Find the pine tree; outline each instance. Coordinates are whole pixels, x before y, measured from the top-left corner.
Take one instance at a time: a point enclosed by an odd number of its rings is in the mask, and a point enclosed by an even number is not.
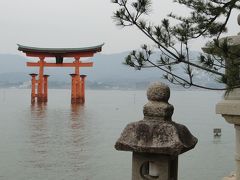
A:
[[[118,5],[119,9],[114,13],[113,17],[117,25],[124,27],[135,26],[151,40],[156,48],[149,47],[149,45],[142,45],[139,51],[133,51],[125,58],[125,64],[140,70],[143,68],[154,67],[164,72],[164,78],[173,84],[180,85],[186,88],[193,86],[206,89],[218,90],[218,88],[210,87],[199,84],[194,81],[195,74],[194,73],[194,69],[202,70],[212,76],[217,77],[218,81],[227,85],[227,88],[220,88],[221,91],[225,89],[229,90],[240,86],[239,77],[239,69],[240,61],[236,61],[239,57],[239,53],[237,54],[229,47],[227,41],[220,39],[220,36],[227,31],[226,26],[231,14],[234,9],[240,10],[240,2],[237,0],[174,0],[174,2],[185,6],[191,10],[187,17],[180,16],[170,13],[167,17],[163,19],[159,25],[154,25],[146,15],[150,14],[152,4],[151,0],[112,0],[112,3]],[[202,53],[197,60],[190,57],[190,52],[189,41],[196,40],[201,37],[208,38],[212,40],[213,43],[208,43],[208,54]],[[184,75],[175,73],[176,68],[184,68],[186,74]],[[160,52],[159,58],[152,60],[152,54],[157,51]],[[171,24],[171,19],[177,20],[178,24]]]

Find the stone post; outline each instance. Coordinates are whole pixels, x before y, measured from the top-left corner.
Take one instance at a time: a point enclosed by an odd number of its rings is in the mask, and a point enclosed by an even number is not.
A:
[[[229,177],[225,177],[224,180],[240,180],[240,88],[236,88],[238,89],[235,89],[227,95],[225,96],[224,100],[220,101],[216,106],[216,112],[217,114],[221,114],[227,122],[234,125],[235,129],[235,143],[236,141],[235,148],[235,155],[236,167],[236,171],[234,175],[230,175]]]
[[[228,123],[233,124],[235,128],[235,152],[236,170],[235,174],[233,174],[229,176],[224,178],[224,180],[240,180],[240,88],[235,88],[235,89],[229,92],[225,95],[224,100],[220,101],[216,106],[216,113],[222,115]],[[220,44],[226,41],[228,46],[228,57],[225,57],[225,63],[226,67],[225,74],[230,76],[231,78],[227,79],[227,84],[229,84],[234,85],[239,87],[240,83],[240,63],[239,65],[240,59],[239,60],[240,50],[240,33],[236,34],[238,35],[233,36],[229,36],[219,39]],[[207,47],[202,48],[205,53],[212,54],[216,56],[222,56],[222,50],[219,50],[219,47],[214,48],[212,47],[210,42],[210,47],[211,48]],[[238,17],[238,23],[240,26],[240,14]]]
[[[118,150],[129,151],[133,151],[132,160],[132,180],[178,180],[178,156],[183,153],[195,147],[197,140],[184,125],[178,124],[172,121],[172,115],[175,108],[167,102],[170,96],[170,91],[169,87],[161,83],[154,83],[147,89],[147,97],[149,101],[143,108],[144,119],[139,121],[128,124],[123,131],[120,137],[115,144],[115,148]]]

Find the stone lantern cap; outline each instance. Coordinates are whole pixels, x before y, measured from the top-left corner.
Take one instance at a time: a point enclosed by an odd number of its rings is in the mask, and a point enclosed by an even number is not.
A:
[[[238,54],[240,49],[240,34],[233,36],[222,37],[224,38],[219,39],[219,44],[223,44],[226,41],[228,48],[229,53],[234,54],[232,55],[237,54]],[[217,47],[214,43],[215,42],[210,42],[205,45],[207,46],[202,48],[203,52],[205,52],[205,53],[219,56],[224,55],[221,48]]]
[[[126,126],[117,142],[116,141],[115,147],[117,150],[130,151],[141,153],[154,153],[173,156],[178,155],[187,151],[195,147],[197,140],[184,125],[178,124],[172,121],[171,117],[173,113],[174,108],[171,104],[167,103],[170,96],[170,90],[168,86],[162,83],[154,83],[147,89],[147,97],[149,102],[143,107],[144,119],[140,121],[131,123]]]

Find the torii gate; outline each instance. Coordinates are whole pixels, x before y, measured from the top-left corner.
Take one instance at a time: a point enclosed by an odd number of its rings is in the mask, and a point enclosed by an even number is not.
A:
[[[81,62],[80,59],[82,57],[92,57],[96,53],[101,51],[103,44],[97,46],[78,48],[43,48],[23,46],[18,44],[18,50],[26,54],[26,56],[33,57],[38,57],[40,61],[36,62],[27,62],[27,67],[39,67],[39,74],[35,74],[31,74],[32,80],[31,103],[35,102],[36,97],[38,102],[47,102],[48,96],[48,75],[44,75],[44,67],[75,67],[75,73],[71,74],[72,80],[71,99],[71,103],[85,103],[85,79],[86,75],[80,75],[80,67],[92,67],[94,62]],[[71,57],[76,60],[68,64],[63,62],[64,57]],[[56,63],[45,62],[46,57],[56,57]],[[36,90],[36,84],[37,86],[37,93]],[[35,78],[38,75],[38,79]]]

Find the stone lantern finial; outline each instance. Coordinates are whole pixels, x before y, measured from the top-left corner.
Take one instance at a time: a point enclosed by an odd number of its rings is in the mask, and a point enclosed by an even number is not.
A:
[[[143,108],[144,120],[156,120],[171,121],[172,113],[173,115],[174,107],[170,104],[168,102],[168,101],[170,97],[170,91],[169,87],[162,83],[154,83],[150,85],[147,91],[147,97],[149,101]]]

